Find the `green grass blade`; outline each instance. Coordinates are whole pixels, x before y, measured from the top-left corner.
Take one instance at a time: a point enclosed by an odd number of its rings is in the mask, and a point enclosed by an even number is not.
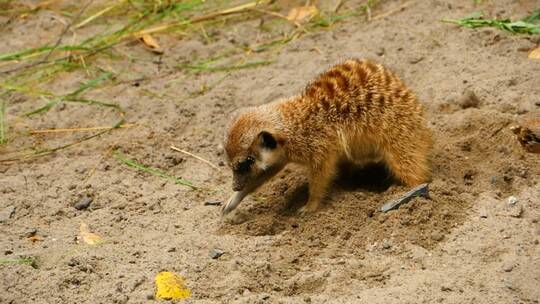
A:
[[[29,265],[33,267],[33,268],[37,268],[37,263],[36,258],[32,257],[22,257],[18,258],[11,258],[13,259],[7,258],[0,258],[0,264],[16,264]]]
[[[119,104],[109,103],[90,99],[74,98],[69,97],[64,100],[67,102],[73,102],[86,104],[91,105],[95,105],[107,107],[111,107],[123,112],[123,110],[120,106]]]
[[[30,57],[34,57],[41,54],[52,50],[69,51],[88,51],[88,48],[82,46],[72,45],[63,45],[56,48],[52,46],[44,46],[36,48],[29,49],[13,53],[5,54],[0,56],[0,61],[5,61],[20,60],[25,59]]]
[[[66,97],[75,97],[82,93],[83,92],[98,85],[102,82],[110,78],[113,74],[109,72],[105,72],[107,73],[104,73],[98,77],[82,84],[80,87],[71,93],[67,94]]]
[[[512,21],[508,19],[497,20],[497,19],[489,20],[491,19],[482,19],[483,14],[479,13],[475,13],[469,16],[459,19],[443,19],[442,22],[451,23],[457,24],[461,26],[470,28],[489,27],[494,27],[514,34],[518,33],[523,34],[540,34],[540,25],[529,22],[527,21],[536,21],[540,19],[540,9],[534,13],[523,20],[517,21]]]
[[[538,22],[539,20],[540,22],[540,9],[538,9],[531,14],[523,19],[521,20],[527,23],[533,23],[533,24]]]
[[[237,70],[246,69],[267,65],[273,63],[270,61],[253,61],[255,62],[250,62],[243,64],[230,65],[226,66],[210,67],[205,64],[187,65],[180,66],[178,67],[188,69],[194,72],[201,72],[205,71],[210,72],[228,72]]]
[[[34,115],[43,113],[48,111],[62,100],[58,98],[57,98],[53,100],[50,100],[44,96],[41,96],[42,98],[48,101],[45,105],[37,109],[30,112],[24,114],[24,116],[25,116],[29,117]]]
[[[151,167],[144,166],[144,165],[128,158],[120,152],[116,151],[114,155],[117,159],[128,166],[145,172],[165,179],[175,182],[175,183],[190,187],[193,189],[198,189],[191,182],[182,178],[175,177],[170,175],[159,169]]]

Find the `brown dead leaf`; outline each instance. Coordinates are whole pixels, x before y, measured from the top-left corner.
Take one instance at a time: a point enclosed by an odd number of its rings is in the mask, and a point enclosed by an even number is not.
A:
[[[34,236],[27,237],[27,240],[32,242],[33,243],[40,241],[44,241],[42,240],[44,239],[38,236],[34,235]]]
[[[81,240],[85,242],[86,244],[91,245],[95,245],[103,242],[102,238],[98,235],[94,233],[90,232],[88,225],[84,223],[81,223],[80,226],[79,240]]]
[[[144,43],[144,45],[148,47],[151,51],[157,54],[163,54],[163,51],[157,42],[151,35],[147,34],[143,34],[143,35],[139,37],[139,40]]]
[[[530,59],[540,59],[540,47],[538,47],[529,52],[528,57]]]
[[[287,20],[291,21],[292,22],[306,22],[310,20],[315,16],[318,14],[318,10],[316,6],[298,6],[300,7],[295,7],[290,10],[287,16]]]

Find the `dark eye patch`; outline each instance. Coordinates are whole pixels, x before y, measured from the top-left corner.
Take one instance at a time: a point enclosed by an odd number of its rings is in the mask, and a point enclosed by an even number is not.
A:
[[[251,157],[249,157],[244,160],[238,163],[235,169],[236,172],[239,173],[245,173],[249,171],[254,162],[254,159]]]

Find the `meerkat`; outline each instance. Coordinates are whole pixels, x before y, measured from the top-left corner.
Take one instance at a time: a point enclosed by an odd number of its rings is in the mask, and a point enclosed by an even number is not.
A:
[[[241,109],[234,114],[226,133],[224,146],[228,162],[233,174],[233,188],[235,192],[222,209],[223,214],[229,213],[248,195],[275,175],[289,163],[297,163],[307,167],[309,174],[309,198],[307,204],[300,209],[300,213],[311,213],[318,209],[337,170],[338,164],[344,161],[360,166],[372,162],[383,162],[396,181],[408,186],[414,186],[429,180],[428,155],[432,145],[432,136],[427,126],[422,107],[415,96],[396,75],[382,65],[369,60],[351,59],[334,66],[314,79],[301,94],[258,106]]]

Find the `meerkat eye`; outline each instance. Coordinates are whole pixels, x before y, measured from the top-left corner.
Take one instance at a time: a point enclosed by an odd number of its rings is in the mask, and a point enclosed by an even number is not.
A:
[[[273,135],[271,133],[264,131],[260,133],[261,140],[261,144],[264,148],[271,149],[275,149],[277,146],[277,142]]]
[[[236,172],[241,173],[245,173],[249,171],[251,167],[254,162],[254,159],[251,157],[249,157],[247,158],[241,162],[238,163],[235,169]]]

